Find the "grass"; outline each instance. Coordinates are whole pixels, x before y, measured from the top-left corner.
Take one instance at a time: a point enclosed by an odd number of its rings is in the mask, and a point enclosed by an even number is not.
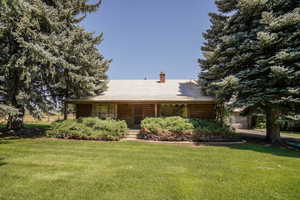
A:
[[[283,136],[296,137],[300,138],[300,132],[292,131],[281,131],[281,136]],[[258,129],[256,130],[263,131],[264,131],[265,133],[266,129]]]
[[[300,138],[300,132],[292,131],[281,131],[281,135],[283,136],[296,137]]]
[[[38,128],[45,129],[50,128],[51,123],[49,121],[49,123],[41,121],[42,122],[28,123],[24,124],[24,127],[27,128]],[[0,123],[0,129],[3,128],[7,127],[6,126],[6,124]]]
[[[298,200],[300,192],[300,152],[292,151],[273,147],[251,144],[228,147],[219,147],[209,146],[196,148],[192,147],[141,143],[135,142],[105,142],[54,140],[44,138],[32,139],[14,139],[0,138],[0,200],[7,200],[14,199],[49,200],[63,199],[68,200],[84,199],[119,200],[194,200],[203,199],[224,200],[241,199],[245,200],[260,199],[268,200],[275,199],[281,199]]]

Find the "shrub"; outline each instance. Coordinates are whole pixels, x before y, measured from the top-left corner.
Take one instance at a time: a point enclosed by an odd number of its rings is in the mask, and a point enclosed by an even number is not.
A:
[[[187,119],[180,117],[167,117],[165,118],[148,118],[144,119],[141,123],[141,132],[139,137],[145,139],[158,140],[177,141],[181,141],[192,140],[197,141],[216,138],[224,138],[232,135],[232,130],[228,127],[223,126],[213,121],[208,120],[196,119]]]
[[[259,129],[266,129],[266,119],[264,115],[260,115],[256,116],[256,127],[254,128]]]
[[[144,119],[141,123],[141,127],[149,130],[154,133],[157,133],[161,131],[183,132],[185,132],[193,130],[194,127],[193,126],[188,120],[181,117],[168,117],[164,118],[148,118]]]
[[[67,120],[53,123],[50,130],[47,132],[47,136],[52,137],[59,138],[74,139],[97,140],[115,141],[120,139],[125,136],[128,130],[127,125],[125,121],[118,121],[110,119],[104,120],[99,119],[89,117],[91,118],[81,118],[77,120]]]
[[[210,120],[196,119],[191,119],[188,121],[193,124],[194,128],[193,133],[193,140],[198,141],[202,140],[215,139],[215,138],[219,139],[223,139],[229,137],[231,137],[233,133],[233,130],[228,126],[222,125]]]

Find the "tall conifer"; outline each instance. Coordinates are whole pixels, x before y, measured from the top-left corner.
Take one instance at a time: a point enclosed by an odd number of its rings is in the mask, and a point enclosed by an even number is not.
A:
[[[300,45],[299,41],[300,25],[299,0],[217,0],[216,2],[220,11],[229,16],[225,26],[216,37],[219,39],[216,46],[212,52],[212,56],[207,57],[199,62],[204,69],[200,75],[200,83],[203,84],[206,91],[212,91],[220,100],[230,102],[232,107],[242,107],[251,110],[261,109],[265,111],[267,118],[267,140],[273,143],[280,142],[280,135],[279,122],[280,116],[288,114],[300,112],[299,108],[300,100],[300,84],[299,78],[300,70],[299,65]],[[213,24],[211,30],[215,29],[217,25]]]
[[[94,4],[88,4],[86,0],[70,0],[66,1],[50,0],[24,0],[22,1],[17,1],[18,5],[8,4],[0,8],[0,75],[2,83],[0,89],[2,110],[13,109],[18,109],[18,115],[9,112],[8,128],[16,129],[22,127],[24,111],[27,110],[36,117],[40,117],[42,113],[48,112],[62,105],[64,99],[70,97],[78,97],[86,95],[93,95],[101,93],[105,88],[106,71],[108,67],[108,63],[99,52],[96,47],[101,41],[102,36],[95,36],[91,33],[87,33],[78,24],[83,18],[80,14],[97,10],[101,2]]]

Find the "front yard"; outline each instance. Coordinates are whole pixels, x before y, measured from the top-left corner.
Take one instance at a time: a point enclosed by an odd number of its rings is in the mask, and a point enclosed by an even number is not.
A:
[[[281,131],[281,136],[285,136],[292,137],[300,138],[300,132],[294,131]],[[254,131],[256,131],[261,134],[265,135],[266,131],[266,129],[254,129]]]
[[[281,131],[281,135],[284,136],[295,137],[300,138],[300,132],[292,131]]]
[[[62,199],[67,200],[85,199],[118,200],[133,200],[137,199],[150,200],[176,200],[211,199],[216,200],[249,199],[281,199],[298,200],[300,192],[300,152],[292,151],[271,147],[251,144],[228,147],[221,147],[207,146],[193,147],[170,145],[150,144],[135,142],[112,142],[72,141],[40,138],[36,139],[15,139],[1,138],[0,143],[0,200],[6,200],[15,199],[48,200]]]

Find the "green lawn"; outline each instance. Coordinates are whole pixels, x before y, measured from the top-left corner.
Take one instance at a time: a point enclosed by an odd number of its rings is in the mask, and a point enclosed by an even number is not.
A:
[[[285,150],[277,148],[250,144],[230,147],[194,147],[126,142],[106,142],[53,140],[41,138],[35,139],[10,139],[1,138],[0,143],[0,200],[16,199],[45,200],[79,200],[83,199],[120,200],[182,200],[205,199],[220,200],[280,199],[298,200],[300,192],[300,152]]]
[[[281,131],[281,136],[297,137],[299,137],[300,139],[300,132],[292,131]],[[266,129],[255,129],[258,131],[262,131],[266,132]]]
[[[290,131],[281,131],[281,135],[284,136],[295,137],[299,137],[300,139],[300,132]]]

